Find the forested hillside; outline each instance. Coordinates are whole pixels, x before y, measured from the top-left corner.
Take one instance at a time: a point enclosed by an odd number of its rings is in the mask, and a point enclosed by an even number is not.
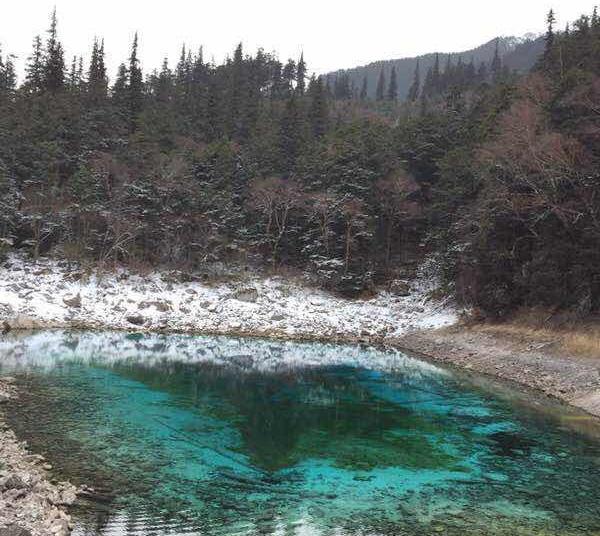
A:
[[[17,84],[12,56],[5,51],[0,61],[0,235],[3,249],[26,249],[34,256],[52,253],[93,262],[168,265],[193,269],[213,260],[252,262],[274,267],[292,266],[314,276],[324,287],[355,296],[401,273],[405,264],[434,251],[442,255],[447,287],[458,299],[491,315],[503,315],[523,305],[571,309],[583,315],[600,310],[600,22],[596,13],[583,16],[563,32],[556,31],[551,14],[542,57],[530,75],[515,74],[496,52],[488,63],[442,62],[414,71],[408,101],[402,104],[396,78],[383,76],[372,100],[367,90],[355,92],[343,76],[331,88],[324,77],[310,76],[304,57],[283,61],[261,50],[249,55],[240,44],[222,65],[205,61],[201,51],[183,49],[177,66],[165,63],[156,71],[143,72],[138,52],[144,41],[137,38],[113,81],[109,79],[104,60],[104,41],[93,41],[90,59],[65,59],[54,15],[46,38],[36,37],[23,82]]]
[[[438,62],[444,69],[448,64],[464,64],[474,71],[485,70],[491,63],[497,53],[507,69],[521,73],[526,73],[534,67],[544,48],[544,39],[533,36],[528,36],[524,38],[508,37],[500,37],[471,50],[455,53],[432,53],[412,58],[379,61],[363,66],[334,72],[327,75],[326,79],[331,87],[335,87],[337,79],[347,78],[352,92],[359,96],[361,91],[365,88],[364,96],[373,99],[377,98],[377,87],[382,76],[387,82],[391,79],[393,69],[397,80],[398,98],[404,101],[409,95],[410,89],[417,64],[423,76]]]

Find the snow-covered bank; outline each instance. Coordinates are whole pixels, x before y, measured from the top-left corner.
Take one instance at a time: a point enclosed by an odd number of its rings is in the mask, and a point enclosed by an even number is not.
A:
[[[371,299],[355,301],[344,299],[281,277],[262,278],[257,276],[211,286],[199,281],[183,282],[172,274],[155,272],[144,276],[121,270],[116,273],[84,272],[71,263],[47,259],[32,262],[14,254],[0,268],[0,319],[13,329],[39,327],[75,327],[217,333],[239,333],[314,338],[393,339],[412,331],[446,326],[457,322],[457,313],[450,305],[431,301],[427,296],[436,284],[424,276],[399,292],[381,292]]]

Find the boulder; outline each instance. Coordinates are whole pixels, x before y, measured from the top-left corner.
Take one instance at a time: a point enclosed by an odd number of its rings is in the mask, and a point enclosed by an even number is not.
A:
[[[140,326],[144,325],[146,321],[144,317],[140,315],[129,315],[126,317],[126,321],[133,325]]]
[[[11,318],[7,318],[3,324],[3,330],[21,330],[36,329],[44,327],[42,322],[35,318],[27,315],[20,314]]]
[[[15,474],[12,474],[6,477],[5,477],[0,480],[0,487],[3,491],[12,490],[19,490],[28,488],[27,483],[19,476]]]
[[[410,295],[411,291],[410,285],[407,281],[401,280],[395,280],[390,282],[389,287],[389,291],[393,294],[397,296],[405,297]]]
[[[247,302],[252,303],[256,302],[259,296],[258,292],[255,288],[251,287],[241,288],[236,290],[232,293],[231,297],[239,301]]]
[[[172,310],[172,307],[170,303],[166,301],[161,301],[157,300],[155,301],[148,301],[140,302],[139,309],[146,309],[152,307],[154,307],[157,311],[162,312],[168,312]]]
[[[76,296],[63,298],[63,302],[69,307],[76,308],[81,308],[82,303],[80,294],[79,292]]]

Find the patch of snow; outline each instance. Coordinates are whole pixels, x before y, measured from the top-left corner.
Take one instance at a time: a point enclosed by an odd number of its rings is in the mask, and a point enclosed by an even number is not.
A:
[[[199,282],[176,282],[166,273],[155,272],[144,276],[120,269],[113,273],[92,272],[86,275],[73,263],[44,259],[34,262],[14,253],[0,269],[0,320],[20,317],[52,327],[80,327],[145,331],[161,330],[179,332],[272,334],[314,338],[350,337],[383,340],[400,336],[410,331],[447,326],[457,322],[457,310],[449,304],[432,301],[428,295],[437,285],[435,274],[426,265],[415,282],[411,282],[409,295],[399,296],[383,291],[370,300],[349,300],[278,277],[261,278],[253,275],[243,282],[222,283],[213,287]],[[256,299],[236,300],[248,289],[256,290]],[[81,296],[81,306],[68,305],[74,296]]]

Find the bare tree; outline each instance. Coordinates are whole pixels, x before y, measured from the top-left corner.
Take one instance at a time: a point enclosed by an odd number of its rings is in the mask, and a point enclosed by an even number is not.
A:
[[[274,267],[278,259],[280,245],[284,237],[289,230],[290,214],[293,209],[301,206],[302,196],[299,186],[293,180],[286,180],[276,177],[255,180],[250,186],[249,206],[262,215],[264,230],[264,236],[269,246]]]
[[[376,184],[376,195],[380,209],[386,221],[386,238],[385,261],[386,269],[389,269],[391,258],[394,231],[401,228],[402,223],[417,216],[420,212],[420,207],[418,203],[410,198],[419,191],[419,186],[413,178],[404,173],[398,173],[379,180]]]

